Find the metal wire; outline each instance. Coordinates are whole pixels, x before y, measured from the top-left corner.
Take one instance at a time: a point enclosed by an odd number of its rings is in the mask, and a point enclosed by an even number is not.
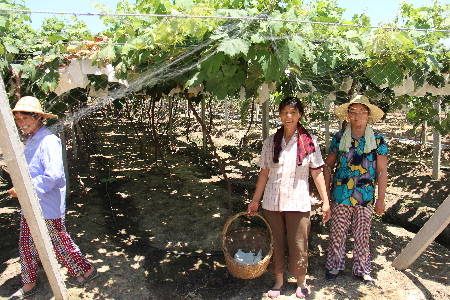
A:
[[[356,28],[363,28],[378,29],[402,31],[411,31],[434,32],[450,32],[450,29],[436,29],[432,28],[428,29],[399,27],[381,26],[377,26],[354,24],[335,23],[327,22],[320,22],[304,20],[288,19],[282,19],[270,18],[267,14],[262,14],[255,16],[250,16],[246,17],[240,16],[235,17],[233,16],[211,16],[189,15],[177,15],[155,14],[118,13],[87,13],[65,12],[36,11],[16,9],[0,9],[0,14],[4,14],[9,12],[22,13],[30,13],[67,15],[82,16],[118,17],[119,16],[127,17],[170,18],[184,18],[189,19],[193,18],[202,19],[215,19],[256,21],[255,20],[271,22],[280,22],[297,23],[330,26],[340,26]]]

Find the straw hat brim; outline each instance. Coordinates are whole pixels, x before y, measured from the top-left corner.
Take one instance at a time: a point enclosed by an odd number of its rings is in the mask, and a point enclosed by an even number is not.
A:
[[[34,97],[30,96],[25,96],[20,99],[17,103],[12,112],[25,112],[41,114],[44,118],[53,118],[58,119],[58,116],[50,113],[45,113],[42,109],[38,99]]]
[[[42,111],[39,111],[34,108],[25,106],[21,106],[17,107],[17,106],[11,111],[16,112],[24,112],[37,113],[43,115],[44,118],[51,118],[58,119],[58,116],[50,113],[46,113]]]
[[[335,114],[340,118],[349,122],[350,120],[348,116],[348,107],[353,104],[358,104],[356,103],[362,104],[368,107],[370,111],[370,114],[368,123],[374,123],[378,121],[383,117],[384,113],[380,108],[372,104],[368,103],[363,103],[355,101],[356,102],[351,102],[343,104],[339,106],[335,109]]]

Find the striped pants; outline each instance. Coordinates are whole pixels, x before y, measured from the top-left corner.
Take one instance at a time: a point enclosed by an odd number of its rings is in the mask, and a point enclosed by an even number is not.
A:
[[[72,240],[66,230],[64,219],[61,218],[57,219],[45,219],[50,238],[57,258],[68,270],[72,277],[77,277],[90,270],[92,266],[82,254],[77,246]],[[27,284],[35,282],[37,278],[38,263],[40,262],[39,255],[29,229],[26,219],[22,216],[20,229],[19,248],[19,252],[22,276],[22,283]]]
[[[353,254],[353,265],[352,274],[358,276],[362,276],[371,273],[370,237],[370,232],[373,208],[372,206],[364,207],[331,203],[331,213],[330,232],[328,253],[326,267],[329,270],[343,270],[345,266],[346,250],[346,242],[350,225],[352,225],[354,241]]]

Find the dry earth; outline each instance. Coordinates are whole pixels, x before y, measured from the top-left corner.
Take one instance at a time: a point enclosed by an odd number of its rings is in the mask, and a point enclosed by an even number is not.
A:
[[[156,164],[154,147],[143,154],[139,154],[139,142],[132,129],[103,124],[93,119],[95,131],[95,145],[90,151],[90,160],[84,159],[72,163],[70,188],[72,193],[68,200],[66,221],[69,231],[81,249],[94,264],[100,274],[98,279],[81,288],[68,287],[69,299],[268,299],[266,292],[273,282],[271,274],[266,273],[258,278],[248,280],[233,278],[227,270],[221,250],[221,233],[227,212],[227,187],[211,157],[193,144],[201,140],[201,136],[195,133],[193,128],[176,140],[166,136],[161,137],[168,169],[159,157]],[[310,299],[435,299],[439,300],[450,299],[450,250],[435,242],[405,271],[396,270],[390,265],[415,234],[405,229],[418,230],[448,195],[450,189],[448,169],[444,169],[441,180],[431,181],[429,149],[400,145],[391,139],[390,175],[387,203],[388,209],[386,215],[374,218],[372,240],[373,269],[378,288],[367,287],[351,276],[349,268],[334,283],[324,279],[328,227],[320,222],[320,211],[311,217],[313,222],[310,245],[309,285],[313,288]],[[225,161],[233,189],[233,214],[245,209],[246,203],[253,191],[258,171],[254,166],[260,147],[259,134],[250,133],[251,141],[239,160],[235,146],[246,130],[235,123],[232,129],[222,128],[215,133],[215,143]],[[18,200],[9,198],[4,192],[0,196],[0,298],[5,299],[20,286],[20,273],[17,252],[17,241],[20,215]],[[38,281],[40,289],[34,299],[53,299],[53,294],[42,269]],[[406,134],[407,128],[400,129],[393,116],[382,129],[387,133]],[[279,299],[295,299],[295,281],[290,283]],[[347,266],[351,266],[351,252],[349,247]],[[67,271],[62,269],[63,276],[67,276]],[[148,141],[142,136],[143,143]]]

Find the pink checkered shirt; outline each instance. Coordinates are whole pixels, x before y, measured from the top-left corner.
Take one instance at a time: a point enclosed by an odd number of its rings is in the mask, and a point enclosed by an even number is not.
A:
[[[317,140],[314,136],[311,135],[315,146],[315,152],[307,156],[304,160],[301,166],[297,166],[296,160],[297,150],[297,139],[298,135],[297,131],[286,146],[284,136],[281,144],[282,150],[280,154],[278,163],[273,163],[274,139],[274,135],[269,136],[264,142],[261,155],[258,166],[269,171],[269,177],[264,192],[262,204],[262,208],[271,211],[295,211],[306,212],[311,210],[311,206],[308,179],[310,168],[318,168],[324,165],[324,163]]]

